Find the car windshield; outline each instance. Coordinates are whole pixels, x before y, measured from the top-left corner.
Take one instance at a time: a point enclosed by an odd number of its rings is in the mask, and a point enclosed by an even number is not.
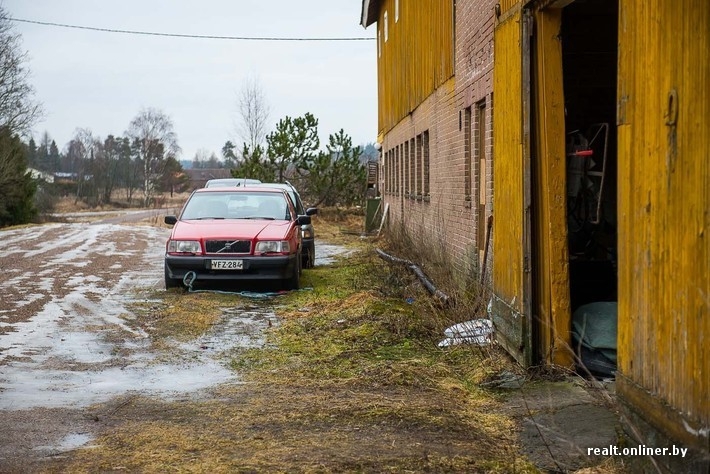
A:
[[[286,199],[282,194],[270,192],[225,192],[206,192],[193,194],[187,203],[181,216],[181,220],[224,219],[252,219],[287,220],[291,219]]]

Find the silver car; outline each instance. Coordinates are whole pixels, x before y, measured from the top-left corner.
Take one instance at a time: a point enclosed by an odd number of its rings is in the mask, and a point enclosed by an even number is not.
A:
[[[315,233],[313,225],[311,223],[301,226],[302,242],[302,268],[313,268],[315,264]],[[287,182],[285,183],[266,183],[252,184],[252,186],[262,186],[286,190],[293,202],[298,215],[306,215],[310,216],[318,214],[318,208],[304,208],[301,198],[295,187]]]

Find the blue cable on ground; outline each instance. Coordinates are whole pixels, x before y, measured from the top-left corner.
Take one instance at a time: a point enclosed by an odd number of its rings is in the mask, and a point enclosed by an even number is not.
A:
[[[290,291],[266,292],[261,292],[241,291],[237,292],[218,290],[199,290],[193,289],[193,284],[197,278],[197,274],[193,271],[188,271],[183,278],[183,282],[189,293],[211,293],[235,295],[241,296],[254,299],[266,299],[287,294]],[[298,291],[312,290],[313,288],[308,287],[302,289]]]

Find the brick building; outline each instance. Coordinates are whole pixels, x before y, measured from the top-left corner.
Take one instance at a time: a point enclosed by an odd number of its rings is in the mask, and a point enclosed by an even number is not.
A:
[[[577,368],[582,356],[573,338],[573,318],[585,304],[615,303],[614,347],[617,393],[630,419],[643,419],[653,433],[637,441],[659,448],[678,443],[695,451],[694,461],[682,460],[673,472],[706,472],[710,462],[710,362],[707,339],[710,329],[710,212],[710,144],[710,100],[710,3],[705,0],[362,0],[361,24],[377,28],[379,130],[381,194],[389,209],[390,225],[407,230],[416,242],[455,257],[454,272],[468,281],[485,267],[497,340],[523,366],[546,364]],[[486,229],[491,215],[496,215],[489,244]]]
[[[363,2],[362,26],[377,23],[378,85],[380,97],[378,139],[381,145],[380,189],[389,208],[391,222],[400,223],[414,236],[434,243],[458,256],[455,260],[460,274],[478,273],[482,265],[486,236],[486,218],[492,213],[492,92],[494,1],[431,2],[426,9],[414,8],[414,3],[397,0]]]

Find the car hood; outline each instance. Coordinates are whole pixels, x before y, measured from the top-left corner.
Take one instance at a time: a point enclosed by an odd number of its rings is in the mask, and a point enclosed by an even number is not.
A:
[[[219,220],[194,220],[178,221],[173,228],[171,238],[183,240],[199,240],[225,238],[237,238],[245,240],[250,240],[257,237],[261,239],[285,239],[292,227],[290,221],[249,220],[237,219]]]

